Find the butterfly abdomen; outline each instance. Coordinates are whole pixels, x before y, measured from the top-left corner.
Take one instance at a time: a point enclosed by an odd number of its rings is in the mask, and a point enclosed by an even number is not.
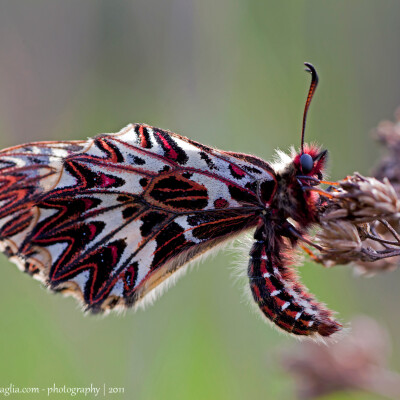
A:
[[[282,330],[296,335],[311,336],[318,334],[322,336],[328,336],[341,329],[341,325],[332,318],[332,313],[314,298],[299,281],[294,271],[288,268],[290,261],[285,255],[285,246],[281,237],[271,234],[267,235],[268,226],[263,223],[257,228],[255,235],[255,241],[251,249],[248,273],[252,295],[262,314]]]

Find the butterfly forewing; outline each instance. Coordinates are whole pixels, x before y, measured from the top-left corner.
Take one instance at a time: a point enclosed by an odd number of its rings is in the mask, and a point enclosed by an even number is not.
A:
[[[254,157],[212,149],[170,132],[138,124],[128,126],[116,134],[105,134],[84,142],[63,142],[35,143],[4,150],[0,155],[1,198],[0,233],[3,249],[22,269],[48,284],[50,288],[80,298],[87,309],[94,311],[106,310],[118,306],[131,306],[189,261],[236,234],[258,224],[260,206],[256,188],[260,181],[274,181],[274,175],[268,164]]]

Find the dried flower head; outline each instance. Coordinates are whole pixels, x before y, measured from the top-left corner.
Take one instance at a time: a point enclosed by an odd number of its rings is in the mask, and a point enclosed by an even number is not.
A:
[[[381,260],[400,256],[400,236],[398,232],[400,217],[400,201],[393,187],[386,177],[381,181],[374,178],[369,178],[356,174],[338,183],[328,200],[321,206],[319,218],[321,230],[316,234],[316,239],[321,249],[318,260],[328,266],[353,262],[371,262],[382,261],[377,268],[358,267],[363,272],[372,272],[388,268],[394,265],[392,261],[387,264]]]
[[[373,172],[373,176],[380,180],[387,177],[398,194],[400,194],[400,106],[395,113],[396,122],[384,121],[379,124],[375,132],[376,137],[386,148],[387,154],[380,162]]]
[[[389,148],[396,152],[400,153],[400,107],[398,107],[394,114],[396,120],[395,122],[389,121],[382,121],[375,130],[375,134],[378,140],[379,140]]]
[[[341,339],[338,343],[333,343],[328,346],[321,346],[313,342],[303,342],[296,345],[295,351],[285,352],[282,358],[283,367],[295,377],[297,394],[299,399],[311,399],[339,391],[362,390],[391,399],[400,398],[400,375],[389,370],[387,364],[387,359],[390,352],[390,339],[387,331],[375,321],[366,317],[359,317],[352,322],[352,332]]]

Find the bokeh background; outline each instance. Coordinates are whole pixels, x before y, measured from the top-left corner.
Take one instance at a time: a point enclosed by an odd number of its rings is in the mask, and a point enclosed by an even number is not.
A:
[[[330,175],[334,180],[356,171],[367,174],[380,157],[380,150],[371,137],[371,130],[383,119],[392,119],[393,112],[400,103],[400,4],[396,1],[359,0],[327,2],[314,1],[150,0],[115,1],[2,0],[0,4],[0,145],[4,147],[35,140],[81,139],[103,132],[115,132],[130,122],[144,122],[180,133],[203,143],[228,150],[246,152],[270,159],[276,148],[287,149],[291,144],[299,145],[302,112],[310,78],[303,70],[303,61],[313,62],[320,74],[320,84],[309,114],[307,140],[321,142],[330,152]],[[297,343],[272,329],[253,313],[242,294],[246,280],[236,283],[231,272],[236,256],[225,251],[191,271],[146,311],[102,318],[82,315],[73,299],[50,294],[36,282],[19,272],[4,256],[0,256],[0,387],[12,383],[17,386],[87,386],[93,384],[125,388],[125,394],[108,398],[149,399],[294,399],[294,381],[280,366],[278,352]],[[327,270],[308,262],[299,270],[306,285],[333,309],[340,311],[341,321],[347,321],[361,313],[371,316],[388,329],[392,339],[391,368],[400,371],[400,270],[369,279],[355,278],[349,266]],[[325,397],[331,399],[377,399],[374,395],[363,393],[346,393]]]

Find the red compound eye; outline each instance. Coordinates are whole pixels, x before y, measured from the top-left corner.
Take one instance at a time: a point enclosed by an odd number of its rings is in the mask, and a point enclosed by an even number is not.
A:
[[[226,199],[222,198],[219,198],[214,201],[214,207],[219,209],[220,208],[224,208],[228,206],[228,201]]]

